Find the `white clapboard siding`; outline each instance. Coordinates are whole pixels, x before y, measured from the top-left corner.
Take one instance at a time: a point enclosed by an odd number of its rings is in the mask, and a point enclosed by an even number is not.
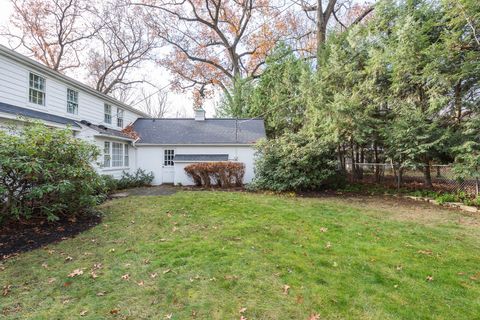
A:
[[[86,120],[96,124],[102,124],[115,129],[122,129],[117,126],[116,115],[117,105],[110,103],[112,106],[112,125],[103,124],[104,116],[104,105],[105,101],[100,98],[69,83],[47,76],[40,68],[28,67],[4,56],[0,56],[0,102],[11,104],[20,107],[32,109],[52,114],[77,120]],[[28,99],[29,81],[29,75],[30,71],[46,78],[46,101],[45,106],[38,105],[30,103]],[[74,115],[67,112],[67,87],[79,92],[79,102],[78,115]],[[124,127],[133,122],[143,114],[137,114],[128,110],[124,110]]]

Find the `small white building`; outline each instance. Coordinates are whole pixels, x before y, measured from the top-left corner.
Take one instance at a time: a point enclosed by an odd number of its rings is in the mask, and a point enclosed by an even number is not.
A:
[[[252,119],[205,119],[204,110],[198,110],[194,119],[152,119],[142,112],[69,77],[54,71],[43,65],[12,50],[0,45],[0,129],[7,129],[10,125],[21,126],[24,119],[40,121],[51,127],[70,128],[76,138],[85,140],[97,145],[103,154],[94,165],[99,173],[120,177],[123,171],[132,172],[140,168],[155,173],[154,184],[170,183],[188,185],[193,183],[186,175],[183,168],[190,163],[216,161],[239,161],[246,165],[245,184],[254,178],[254,145],[260,139],[265,137],[264,120]],[[124,129],[131,124],[138,138],[126,133]]]

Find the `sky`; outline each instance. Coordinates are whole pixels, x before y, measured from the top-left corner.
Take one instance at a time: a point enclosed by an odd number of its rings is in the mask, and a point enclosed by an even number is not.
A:
[[[191,98],[191,93],[178,93],[169,91],[168,96],[168,101],[169,107],[167,117],[193,117],[193,102]],[[147,65],[139,73],[148,72],[149,77],[156,86],[156,87],[160,88],[168,84],[172,78],[170,74],[164,69],[152,62]],[[12,5],[9,0],[0,0],[0,26],[5,26],[9,23],[9,18],[13,10]],[[213,117],[215,113],[215,100],[212,100],[205,103],[204,108],[206,109],[207,117]],[[8,46],[5,38],[0,35],[0,44]],[[151,90],[155,91],[151,86],[145,85],[146,90]]]

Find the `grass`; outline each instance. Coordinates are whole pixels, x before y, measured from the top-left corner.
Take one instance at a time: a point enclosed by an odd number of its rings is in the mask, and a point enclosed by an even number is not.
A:
[[[0,296],[0,311],[5,319],[237,319],[243,316],[249,319],[317,319],[353,319],[480,319],[480,235],[477,227],[456,223],[461,217],[459,213],[449,212],[449,220],[431,224],[398,219],[390,212],[357,206],[341,199],[312,199],[238,193],[210,192],[180,192],[174,195],[162,197],[130,197],[109,202],[100,207],[106,213],[102,224],[72,239],[21,255],[3,262],[0,267],[0,285],[4,286],[4,296]],[[73,277],[67,276],[78,268],[84,273]]]

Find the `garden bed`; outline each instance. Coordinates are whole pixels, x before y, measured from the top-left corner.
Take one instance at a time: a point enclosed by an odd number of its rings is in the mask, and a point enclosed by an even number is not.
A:
[[[101,222],[101,217],[97,215],[83,215],[78,217],[62,218],[60,220],[52,222],[45,221],[44,219],[13,220],[0,227],[0,261],[13,255],[39,248],[45,245],[73,237],[82,232],[93,227]]]

